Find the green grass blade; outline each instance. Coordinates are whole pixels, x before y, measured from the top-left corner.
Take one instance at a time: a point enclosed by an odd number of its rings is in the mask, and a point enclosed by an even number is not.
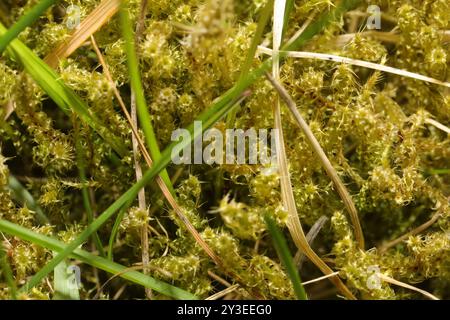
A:
[[[258,21],[257,29],[253,38],[249,49],[247,53],[246,58],[243,65],[241,69],[240,76],[238,82],[242,80],[246,76],[250,70],[255,57],[258,45],[260,44],[264,33],[265,28],[270,19],[273,8],[273,0],[269,0],[263,9]],[[238,111],[238,107],[230,112],[227,116],[227,127],[230,129],[235,121],[236,114]]]
[[[250,70],[253,62],[255,58],[255,56],[258,46],[261,42],[262,38],[263,38],[264,30],[270,20],[273,8],[273,0],[269,0],[265,6],[262,10],[261,14],[258,20],[257,27],[255,34],[253,38],[249,49],[247,53],[246,58],[240,72],[240,79],[242,79]]]
[[[79,260],[96,268],[103,270],[112,274],[117,275],[132,282],[154,290],[162,294],[178,299],[194,300],[199,298],[184,290],[133,270],[127,270],[127,267],[121,265],[110,261],[104,258],[93,255],[81,249],[76,249],[71,253],[70,257]],[[41,234],[35,232],[23,227],[7,221],[0,219],[0,231],[33,243],[53,251],[60,252],[64,251],[66,249],[67,245],[62,242]]]
[[[6,253],[2,244],[0,240],[0,276],[2,273],[10,289],[10,295],[12,300],[16,300],[17,298],[17,288],[13,275],[11,267],[7,259],[8,259]]]
[[[275,247],[280,259],[284,266],[293,285],[294,291],[296,295],[299,300],[306,300],[308,299],[300,278],[298,271],[295,265],[291,254],[287,245],[286,240],[274,221],[270,216],[266,215],[265,220],[272,238]]]
[[[24,30],[31,25],[49,8],[59,0],[42,0],[36,5],[32,8],[15,23],[0,39],[0,55],[2,54],[9,44],[12,41]]]
[[[69,271],[69,266],[66,261],[62,261],[54,270],[54,291],[55,291],[53,299],[56,300],[80,300],[79,291],[76,277],[74,273]]]
[[[34,199],[30,193],[26,189],[14,176],[10,174],[9,177],[8,187],[13,194],[13,198],[17,201],[23,206],[27,206],[31,210],[36,213],[37,219],[40,224],[48,224],[50,223],[48,218]]]
[[[171,163],[171,157],[172,151],[179,152],[197,138],[200,132],[195,135],[194,126],[193,122],[187,129],[191,134],[190,139],[179,142],[174,142],[163,151],[159,160],[155,162],[151,168],[145,173],[143,177],[118,199],[91,224],[74,240],[61,252],[37,273],[32,278],[21,290],[26,290],[36,285],[49,273],[54,269],[56,265],[70,255],[73,251],[90,237],[92,233],[100,228],[107,221],[125,204],[136,197],[140,189],[146,185]],[[195,120],[201,121],[205,130],[211,127],[228,113],[234,107],[234,103],[244,91],[268,70],[269,70],[272,64],[272,60],[268,59],[259,67],[241,79],[238,83],[219,98]],[[320,18],[318,23],[312,24],[293,44],[289,46],[295,49],[296,45],[300,45],[320,31],[319,26],[324,27],[329,20]],[[359,1],[348,0],[343,2],[342,6],[348,9],[350,8],[349,3],[357,4]],[[335,18],[337,14],[325,14],[328,19]],[[344,12],[340,6],[335,9],[341,14]],[[285,58],[285,54],[280,53],[280,58]],[[312,31],[305,32],[310,29]]]
[[[341,17],[344,13],[356,7],[362,0],[344,0],[332,10],[322,15],[314,22],[307,27],[302,34],[289,45],[286,45],[281,48],[282,51],[294,51],[303,45],[314,36],[324,29],[331,21],[335,21]],[[280,54],[280,59],[281,57],[285,58],[285,56]]]
[[[283,38],[288,26],[290,16],[294,8],[295,2],[295,0],[288,0],[286,1],[284,18],[283,29]]]
[[[122,221],[127,209],[131,204],[131,200],[121,208],[117,216],[114,224],[112,228],[111,233],[109,240],[108,247],[107,258],[112,261],[113,261],[113,247],[117,237],[118,231],[119,233],[120,224]]]
[[[120,156],[124,156],[127,152],[125,147],[121,141],[111,133],[107,127],[103,125],[99,119],[92,113],[82,99],[72,90],[63,83],[57,73],[52,69],[24,44],[15,38],[10,44],[7,51],[10,57],[21,64],[25,70],[48,95],[68,116],[73,111],[79,116],[82,121],[94,129]],[[0,35],[6,34],[7,30],[0,22]]]
[[[144,133],[149,151],[153,161],[157,161],[161,158],[161,154],[152,124],[152,120],[147,107],[146,101],[139,71],[137,53],[136,55],[134,35],[127,4],[127,0],[121,2],[120,19],[121,21],[123,38],[125,39],[127,60],[130,78],[131,86],[136,98],[136,103],[139,120]],[[161,174],[162,179],[172,194],[174,194],[174,190],[168,174],[165,169]]]
[[[120,224],[122,221],[126,211],[124,206],[120,211],[118,215],[112,228],[111,233],[108,244],[108,248],[107,257],[109,260],[113,261],[113,249],[115,241],[116,241],[117,235],[119,231]]]
[[[426,173],[429,173],[431,175],[443,175],[450,174],[450,169],[431,169]]]

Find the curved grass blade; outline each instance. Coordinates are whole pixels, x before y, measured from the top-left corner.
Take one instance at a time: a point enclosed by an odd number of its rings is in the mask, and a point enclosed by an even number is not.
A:
[[[271,16],[273,8],[273,0],[269,0],[263,9],[258,21],[256,31],[249,48],[243,66],[242,66],[238,82],[247,75],[250,70],[255,57],[256,52],[259,44],[260,43],[264,33],[264,30]],[[238,111],[238,107],[230,112],[227,116],[227,127],[231,128],[235,120],[236,114]]]
[[[293,285],[294,291],[296,295],[299,300],[308,300],[306,293],[303,286],[297,269],[295,265],[291,254],[289,251],[286,240],[274,221],[269,215],[265,215],[265,221],[272,238],[274,245],[279,256],[284,266]]]
[[[136,271],[127,271],[129,268],[119,264],[110,261],[104,258],[99,257],[80,249],[77,249],[72,252],[70,256],[75,259],[79,260],[96,268],[103,270],[112,274],[120,274],[121,277],[135,283],[154,290],[165,295],[178,299],[194,300],[199,298],[184,290],[148,276]],[[60,252],[64,251],[67,246],[63,243],[50,237],[40,234],[23,227],[10,222],[0,219],[0,230],[5,233],[12,235],[41,246],[53,251]]]
[[[430,77],[420,74],[392,67],[387,66],[383,64],[374,63],[362,60],[354,59],[349,58],[336,55],[312,52],[291,51],[287,52],[288,57],[307,59],[315,59],[325,61],[330,61],[344,64],[353,65],[361,67],[380,71],[414,79],[443,86],[450,88],[450,82],[443,81]],[[272,50],[265,47],[259,46],[258,48],[261,53],[272,54]],[[448,127],[445,131],[449,132]]]
[[[127,152],[125,147],[121,141],[111,133],[107,127],[103,125],[99,119],[89,109],[83,100],[71,89],[64,84],[60,79],[59,75],[44,62],[31,50],[19,40],[15,39],[11,43],[7,50],[11,58],[23,65],[25,70],[48,95],[65,113],[69,115],[74,112],[79,116],[81,120],[94,129],[120,156],[124,156]],[[8,31],[0,22],[0,35],[3,35]]]
[[[307,242],[304,233],[299,217],[296,206],[293,193],[285,147],[281,111],[281,105],[280,100],[278,97],[273,106],[274,129],[277,129],[275,137],[276,139],[276,149],[278,169],[280,176],[281,197],[282,202],[288,213],[288,219],[287,224],[289,232],[297,247],[302,249],[316,265],[320,260],[314,252]],[[274,78],[279,79],[280,75],[280,63],[279,50],[283,37],[283,30],[285,15],[286,0],[275,0],[274,5],[273,32],[273,48],[274,52],[272,73]],[[294,284],[294,288],[298,293],[298,285],[296,286],[296,279],[293,274],[291,278]],[[284,262],[289,272],[293,273],[289,268],[289,259]],[[280,256],[283,254],[281,247],[277,249]]]
[[[24,15],[5,33],[4,33],[0,39],[0,55],[2,54],[9,44],[12,41],[25,29],[31,25],[49,8],[59,0],[42,0],[36,5],[32,8]]]
[[[297,109],[296,104],[284,88],[279,82],[268,74],[266,74],[267,77],[277,91],[280,96],[284,101],[293,115],[298,125],[301,129],[311,147],[319,159],[321,164],[333,183],[347,210],[354,228],[355,238],[358,243],[361,250],[364,250],[365,244],[364,236],[359,218],[358,213],[349,192],[342,181],[325,153],[310,128]]]
[[[120,225],[125,215],[127,209],[131,204],[132,200],[131,199],[128,203],[121,208],[117,216],[113,226],[111,232],[108,245],[107,257],[109,261],[110,260],[113,261],[113,249],[117,236],[119,232]]]

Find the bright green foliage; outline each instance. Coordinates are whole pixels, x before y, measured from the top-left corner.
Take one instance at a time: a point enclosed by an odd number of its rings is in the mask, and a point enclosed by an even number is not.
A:
[[[292,283],[293,288],[298,300],[308,300],[307,296],[298,273],[297,266],[294,261],[290,252],[285,238],[280,230],[276,225],[274,220],[268,215],[266,215],[265,220],[272,239],[277,252],[281,260]]]

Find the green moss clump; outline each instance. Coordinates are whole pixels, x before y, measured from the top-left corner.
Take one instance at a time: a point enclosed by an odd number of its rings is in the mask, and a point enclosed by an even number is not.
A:
[[[450,245],[449,241],[450,151],[449,134],[430,124],[430,118],[448,127],[450,122],[450,99],[448,88],[412,79],[355,66],[314,59],[288,59],[281,65],[281,80],[354,199],[367,243],[366,251],[358,249],[341,200],[310,146],[286,108],[282,108],[283,129],[295,202],[303,226],[306,232],[323,216],[330,218],[311,246],[340,276],[356,297],[364,299],[422,299],[418,293],[382,281],[378,288],[369,287],[374,268],[394,279],[415,285],[443,299],[450,299]],[[0,60],[0,217],[66,242],[78,235],[90,223],[82,192],[84,186],[95,217],[123,194],[136,180],[132,149],[131,130],[91,44],[87,42],[56,67],[60,78],[88,104],[89,108],[128,148],[128,154],[120,160],[105,142],[74,114],[64,114],[17,64],[5,55]],[[204,298],[224,289],[225,285],[214,274],[239,287],[228,298],[295,299],[293,288],[271,242],[263,217],[268,213],[285,232],[288,214],[282,203],[279,171],[263,165],[222,165],[168,166],[169,175],[177,177],[175,196],[184,214],[223,263],[223,269],[214,264],[189,233],[183,222],[165,201],[156,183],[146,186],[146,209],[139,209],[137,199],[124,214],[114,246],[114,260],[130,267],[142,265],[141,228],[148,225],[150,263],[148,273]],[[141,40],[137,45],[143,87],[160,148],[169,145],[173,130],[186,126],[237,82],[265,0],[182,0],[149,1]],[[354,11],[335,21],[302,47],[302,51],[326,53],[387,65],[446,81],[450,79],[448,33],[450,26],[449,2],[444,0],[412,1],[365,1]],[[80,6],[82,20],[99,4],[100,0],[60,2],[20,35],[20,39],[42,58],[71,35],[63,9],[70,4]],[[131,102],[125,47],[118,17],[114,17],[94,35],[126,106]],[[270,129],[274,127],[273,110],[277,94],[262,77],[251,86],[251,95],[241,104],[232,127],[243,129]],[[36,245],[6,235],[2,238],[17,284],[21,285],[51,259],[53,253]],[[288,39],[311,16],[337,5],[341,1],[296,1],[285,34]],[[50,225],[39,225],[36,212],[21,203],[7,186],[10,174],[20,180],[49,218]],[[0,5],[0,20],[8,27],[35,4],[36,0],[6,1]],[[99,284],[110,276],[82,265],[83,285],[81,298],[94,298]],[[382,12],[382,30],[365,32],[367,5],[378,4]],[[336,298],[332,284],[325,281],[306,287],[311,298]],[[44,282],[21,298],[47,299],[52,297],[51,289]],[[427,228],[405,238],[387,250],[381,250],[384,245],[429,221],[437,216]],[[301,279],[308,280],[322,276],[310,262],[300,269]],[[98,231],[102,244],[108,243],[115,222],[111,220]],[[122,292],[122,298],[144,298],[144,290],[130,285]],[[115,279],[101,297],[113,296],[125,282]],[[139,15],[140,1],[130,0],[133,24]],[[270,47],[273,34],[268,25],[261,43]],[[0,298],[8,298],[8,288],[0,274]],[[252,60],[252,67],[258,66],[265,58],[261,53]],[[223,131],[231,125],[220,120],[214,127]],[[87,182],[78,175],[81,164],[86,170]],[[90,239],[83,249],[95,250]],[[288,236],[291,252],[297,248]],[[12,105],[15,111],[3,121]],[[154,299],[168,298],[155,292]],[[138,156],[144,171],[147,164]]]

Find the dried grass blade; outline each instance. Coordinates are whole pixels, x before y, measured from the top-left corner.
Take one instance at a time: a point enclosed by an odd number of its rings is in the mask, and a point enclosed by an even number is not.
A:
[[[57,67],[60,60],[68,57],[76,50],[93,34],[97,31],[113,16],[119,11],[121,0],[105,0],[100,3],[100,5],[93,10],[80,24],[69,38],[63,42],[47,56],[44,60],[47,64],[53,68]]]
[[[319,53],[309,52],[291,51],[281,52],[286,53],[288,57],[310,59],[315,59],[319,60],[328,61],[353,65],[381,71],[401,76],[423,81],[443,86],[450,88],[450,83],[441,81],[430,77],[415,73],[379,64],[335,55]],[[259,47],[260,52],[271,55],[278,54],[273,50],[260,46]]]
[[[364,238],[357,211],[349,193],[323,150],[306,122],[298,111],[294,102],[282,85],[268,74],[265,74],[284,101],[294,116],[299,126],[307,138],[307,140],[320,160],[324,168],[334,184],[349,213],[354,229],[356,241],[358,242],[360,248],[364,250]]]

